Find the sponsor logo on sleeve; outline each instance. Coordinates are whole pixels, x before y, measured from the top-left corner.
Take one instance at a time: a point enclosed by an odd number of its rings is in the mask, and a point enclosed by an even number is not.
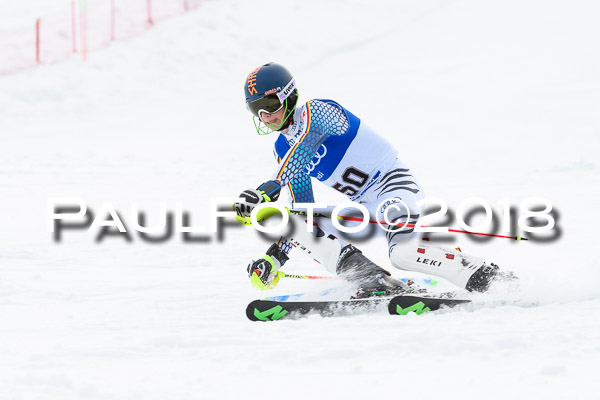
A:
[[[327,147],[323,144],[321,144],[321,146],[311,161],[306,166],[306,173],[310,174],[310,173],[314,171],[315,167],[320,163],[322,158],[326,156],[327,152]],[[318,152],[320,151],[322,147],[322,152]]]

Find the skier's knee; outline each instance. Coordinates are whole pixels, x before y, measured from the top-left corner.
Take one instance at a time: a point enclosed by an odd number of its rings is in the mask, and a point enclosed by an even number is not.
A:
[[[403,270],[410,270],[410,266],[412,259],[411,255],[412,251],[415,251],[415,246],[406,246],[407,242],[404,243],[391,245],[389,251],[389,258],[392,265],[396,268]]]
[[[389,200],[382,204],[378,211],[378,216],[379,220],[385,222],[386,238],[390,247],[398,243],[408,239],[415,239],[420,235],[414,231],[416,225],[421,215],[421,209],[415,204],[408,204],[397,198]]]

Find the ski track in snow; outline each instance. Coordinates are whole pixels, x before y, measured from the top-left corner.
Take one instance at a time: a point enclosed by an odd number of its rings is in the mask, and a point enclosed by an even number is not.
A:
[[[165,20],[143,34],[90,53],[86,64],[76,57],[0,78],[0,220],[4,229],[0,230],[0,399],[180,399],[248,398],[265,399],[400,397],[467,399],[593,399],[600,390],[594,368],[600,360],[600,275],[595,255],[600,166],[596,152],[600,144],[600,54],[596,49],[598,4],[590,1],[516,2],[441,1],[270,1],[213,0],[180,17]],[[401,158],[416,172],[428,195],[444,198],[454,210],[466,197],[479,196],[494,204],[506,196],[515,204],[530,196],[547,197],[556,209],[558,240],[544,242],[481,241],[455,236],[446,244],[483,257],[520,275],[521,289],[510,292],[504,287],[474,298],[493,305],[397,318],[383,314],[324,319],[319,317],[268,324],[247,322],[244,312],[248,302],[263,295],[251,288],[244,270],[250,259],[260,257],[269,244],[244,226],[226,226],[223,241],[211,235],[207,242],[185,243],[179,233],[160,245],[145,242],[133,231],[130,242],[111,236],[96,244],[94,232],[69,229],[58,244],[47,230],[48,197],[81,197],[94,212],[110,201],[131,228],[131,203],[136,202],[154,224],[162,201],[173,211],[177,201],[192,214],[192,224],[208,226],[209,196],[230,197],[269,178],[273,170],[272,137],[257,137],[241,96],[243,78],[253,67],[268,61],[281,62],[295,74],[302,98],[335,98],[398,146]],[[269,295],[320,291],[335,283],[287,280]],[[294,253],[287,272],[321,275],[325,272],[308,259]],[[371,259],[390,269],[383,240],[359,245]],[[0,5],[1,15],[15,15],[14,25],[29,16],[25,5]],[[333,204],[341,199],[326,189],[315,187],[318,199]],[[517,300],[519,305],[493,306],[504,299]],[[435,291],[453,289],[443,281]],[[418,276],[394,269],[395,276]]]

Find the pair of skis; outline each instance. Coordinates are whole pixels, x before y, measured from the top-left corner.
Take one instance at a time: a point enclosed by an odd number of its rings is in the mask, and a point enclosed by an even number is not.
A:
[[[320,315],[326,317],[358,314],[381,310],[386,307],[390,315],[405,315],[411,312],[418,314],[430,311],[434,311],[444,307],[453,307],[461,304],[470,303],[470,300],[439,297],[430,297],[407,294],[393,297],[373,297],[361,299],[322,301],[286,301],[265,299],[252,301],[247,307],[246,312],[247,317],[253,321],[274,321],[284,319],[294,319],[309,315]]]

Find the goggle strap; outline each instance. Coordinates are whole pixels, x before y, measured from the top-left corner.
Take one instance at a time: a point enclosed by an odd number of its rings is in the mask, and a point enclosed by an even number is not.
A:
[[[295,80],[293,77],[281,91],[277,93],[277,95],[283,105],[283,101],[292,93],[295,88]]]

